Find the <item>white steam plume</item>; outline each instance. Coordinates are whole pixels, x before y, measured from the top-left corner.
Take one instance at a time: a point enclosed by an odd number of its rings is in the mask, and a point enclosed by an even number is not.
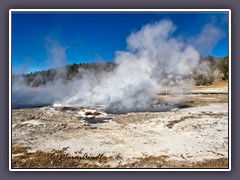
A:
[[[63,99],[61,103],[79,105],[104,105],[117,111],[133,111],[148,107],[159,91],[162,85],[167,84],[172,85],[178,83],[183,82],[185,77],[191,74],[198,64],[199,56],[198,52],[192,47],[184,44],[171,37],[171,33],[173,33],[176,28],[171,21],[164,20],[156,23],[145,25],[141,30],[130,35],[127,40],[128,46],[128,51],[120,51],[116,53],[115,61],[117,64],[117,69],[113,72],[109,74],[102,74],[100,78],[90,73],[84,73],[85,75],[82,79],[77,82],[77,92],[75,92],[73,96]]]
[[[21,86],[17,83],[13,83],[13,105],[15,104],[27,102],[28,104],[47,103],[51,104],[55,103],[84,106],[93,106],[102,105],[107,109],[118,112],[135,111],[143,110],[148,107],[164,85],[175,85],[184,84],[188,78],[199,64],[199,54],[194,47],[175,38],[172,35],[177,27],[169,20],[163,20],[152,24],[148,24],[144,26],[137,32],[131,34],[127,39],[127,44],[128,50],[116,52],[115,62],[117,66],[115,70],[109,73],[103,72],[97,75],[87,70],[80,68],[79,71],[83,75],[81,79],[76,78],[64,85],[60,80],[37,88],[31,88],[22,83]],[[19,101],[21,99],[24,101]]]
[[[211,23],[205,25],[200,34],[190,40],[190,43],[201,53],[207,53],[211,52],[214,47],[217,43],[219,41],[226,35],[224,31],[218,27]]]

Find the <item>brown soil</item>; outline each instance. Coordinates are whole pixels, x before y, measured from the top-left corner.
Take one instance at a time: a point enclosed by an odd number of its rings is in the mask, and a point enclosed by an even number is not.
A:
[[[107,157],[102,154],[100,154],[96,156],[91,156],[87,154],[83,154],[82,156],[71,156],[64,151],[68,148],[64,148],[61,150],[52,150],[52,152],[48,152],[38,151],[30,153],[26,150],[31,148],[27,147],[24,147],[14,146],[12,149],[13,153],[15,156],[13,157],[12,164],[13,168],[104,168],[111,167],[105,163],[110,162],[113,157]],[[21,152],[21,154],[17,154],[16,152]]]
[[[150,156],[142,158],[137,158],[135,162],[130,163],[117,165],[116,167],[111,167],[108,163],[115,159],[116,160],[121,159],[121,156],[109,157],[104,156],[102,153],[97,156],[92,156],[85,154],[81,156],[71,156],[64,151],[67,149],[58,150],[54,150],[51,152],[47,152],[39,151],[30,153],[26,150],[31,149],[28,147],[24,147],[14,146],[12,149],[14,157],[13,156],[12,164],[13,168],[111,168],[170,168],[228,168],[228,158],[221,158],[202,161],[198,162],[178,161],[174,161],[168,160],[169,156]],[[21,154],[17,153],[21,152]]]
[[[179,161],[172,161],[167,159],[170,157],[166,156],[160,156],[158,157],[154,156],[150,156],[145,158],[140,158],[140,159],[130,164],[128,164],[122,165],[117,167],[120,168],[164,168],[172,168],[176,169],[187,168],[198,168],[196,169],[203,168],[228,168],[228,159],[226,158],[221,158],[209,160],[201,161],[197,162]]]
[[[173,128],[174,125],[183,121],[190,118],[192,119],[197,117],[195,116],[191,116],[193,115],[189,116],[182,117],[178,120],[174,120],[169,122],[166,126],[169,128]]]

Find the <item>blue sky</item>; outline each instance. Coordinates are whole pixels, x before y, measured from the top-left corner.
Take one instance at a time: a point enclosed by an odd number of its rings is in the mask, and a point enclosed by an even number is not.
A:
[[[199,51],[201,55],[225,56],[228,55],[228,14],[225,12],[152,12],[135,12],[133,13],[127,12],[57,12],[13,12],[12,17],[12,65],[13,73],[19,73],[35,71],[46,69],[67,64],[105,61],[109,61],[113,60],[116,51],[126,49],[126,39],[131,33],[139,30],[143,25],[165,19],[171,20],[177,27],[176,31],[172,35],[184,39],[194,39],[202,30],[207,24],[211,24],[221,30],[224,34],[213,48],[206,50]]]

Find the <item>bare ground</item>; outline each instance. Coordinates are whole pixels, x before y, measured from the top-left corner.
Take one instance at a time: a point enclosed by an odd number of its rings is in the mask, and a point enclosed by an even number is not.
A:
[[[12,167],[15,168],[228,168],[228,101],[227,86],[216,86],[214,87],[199,87],[194,89],[194,93],[190,94],[178,95],[159,95],[158,99],[171,102],[179,101],[183,105],[170,111],[164,112],[135,112],[124,114],[107,114],[100,109],[85,108],[79,107],[49,107],[20,109],[12,110]]]

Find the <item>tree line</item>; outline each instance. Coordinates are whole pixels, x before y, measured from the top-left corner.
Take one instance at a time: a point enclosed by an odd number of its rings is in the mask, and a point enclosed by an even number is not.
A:
[[[213,83],[216,77],[216,76],[220,76],[222,80],[227,81],[228,81],[229,75],[228,77],[229,67],[229,56],[221,57],[205,56],[207,57],[201,57],[199,66],[196,68],[193,74],[193,79],[195,80],[195,84],[198,85],[209,85]],[[204,68],[204,62],[206,66]],[[203,69],[202,67],[203,65]]]
[[[74,78],[81,78],[84,72],[81,72],[80,69],[89,71],[92,73],[111,72],[115,69],[117,65],[113,62],[107,62],[105,63],[81,63],[77,64],[75,63],[62,67],[51,69],[33,72],[26,74],[16,75],[12,75],[12,79],[13,83],[18,80],[20,76],[23,78],[27,85],[33,87],[37,87],[49,83],[53,82],[58,79],[61,79],[64,83],[70,81]],[[195,70],[191,78],[195,80],[196,85],[206,85],[214,83],[215,75],[214,73],[217,69],[221,75],[222,80],[228,81],[228,69],[229,65],[228,64],[229,60],[228,56],[220,58],[218,57],[209,56],[205,57],[201,57],[199,66]]]

